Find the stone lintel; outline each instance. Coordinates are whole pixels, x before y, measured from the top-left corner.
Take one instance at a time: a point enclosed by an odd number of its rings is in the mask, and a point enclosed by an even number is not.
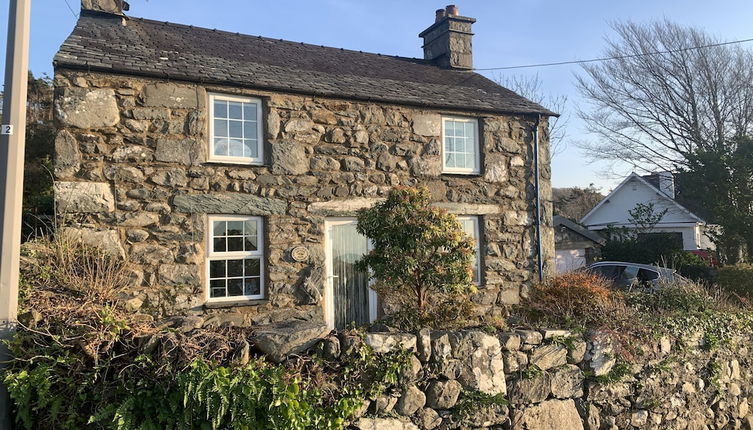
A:
[[[317,202],[313,203],[309,206],[309,210],[314,214],[328,216],[355,216],[358,210],[369,208],[378,203],[385,200],[382,198],[353,198],[355,199],[339,200],[335,200],[323,202]]]
[[[471,215],[495,215],[500,214],[504,211],[502,205],[488,204],[460,203],[438,202],[431,205],[435,207],[445,209],[454,214]]]
[[[236,215],[253,215],[257,216],[272,215],[280,215],[285,214],[287,207],[287,202],[283,200],[236,193],[218,193],[216,194],[178,194],[173,199],[173,206],[175,211],[186,213],[221,214]]]

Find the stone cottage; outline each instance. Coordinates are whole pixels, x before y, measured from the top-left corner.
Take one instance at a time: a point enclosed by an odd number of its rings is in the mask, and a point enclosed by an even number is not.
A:
[[[437,11],[436,21],[422,32],[424,59],[404,58],[264,38],[125,16],[120,0],[83,0],[80,20],[55,57],[55,109],[59,131],[55,143],[56,202],[68,235],[128,258],[134,267],[127,306],[165,314],[194,316],[198,324],[262,324],[293,319],[326,321],[331,328],[371,321],[379,315],[378,299],[353,264],[370,246],[355,230],[355,212],[380,200],[395,186],[427,185],[437,205],[459,215],[465,230],[478,241],[475,277],[480,289],[474,299],[485,313],[500,313],[503,306],[516,303],[537,275],[536,197],[534,159],[537,139],[541,159],[548,160],[547,117],[554,114],[472,71],[472,18],[460,16],[454,6]],[[542,260],[546,271],[554,258],[550,200],[550,167],[540,162]]]

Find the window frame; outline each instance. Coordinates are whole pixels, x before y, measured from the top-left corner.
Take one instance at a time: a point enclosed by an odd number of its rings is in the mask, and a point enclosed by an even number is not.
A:
[[[263,102],[261,98],[255,97],[235,95],[231,95],[219,93],[209,93],[208,110],[208,138],[209,148],[207,160],[211,162],[233,164],[256,165],[264,165],[264,145]],[[231,101],[252,104],[256,104],[257,142],[257,146],[258,157],[223,156],[214,155],[215,145],[214,124],[215,120],[214,105],[215,100]]]
[[[442,116],[441,119],[442,123],[441,132],[441,147],[442,169],[442,173],[449,174],[476,175],[481,174],[481,146],[479,136],[479,122],[478,118],[461,117],[453,116]],[[474,157],[475,168],[468,168],[448,167],[446,164],[447,161],[445,156],[446,148],[446,144],[445,140],[446,136],[446,121],[452,121],[474,123],[474,144],[475,152]]]
[[[473,228],[475,245],[475,252],[476,266],[475,271],[476,279],[473,284],[481,285],[482,277],[481,279],[482,269],[481,240],[482,242],[480,223],[481,225],[481,216],[477,215],[457,215],[458,221],[469,220],[473,222]],[[462,229],[462,222],[461,227]]]
[[[205,253],[205,302],[213,303],[264,300],[266,296],[265,279],[265,273],[266,259],[265,252],[264,233],[265,223],[263,217],[258,216],[236,215],[207,215],[207,219],[205,239],[206,248]],[[210,262],[218,260],[259,259],[259,278],[260,292],[256,295],[243,295],[219,297],[211,297],[211,287]],[[250,220],[256,221],[257,233],[257,251],[241,251],[215,252],[213,249],[214,235],[214,221],[248,221]],[[224,279],[228,280],[227,275]]]

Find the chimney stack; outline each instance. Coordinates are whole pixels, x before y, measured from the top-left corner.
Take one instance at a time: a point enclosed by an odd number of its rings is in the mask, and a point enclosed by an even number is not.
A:
[[[419,34],[424,41],[424,59],[435,62],[439,67],[466,70],[473,69],[472,52],[472,38],[473,34],[471,30],[472,24],[477,21],[473,18],[460,16],[458,9],[455,5],[449,5],[444,9],[440,9],[436,11],[435,23]]]
[[[91,11],[124,16],[123,12],[129,10],[129,4],[124,0],[81,0],[81,11]]]
[[[675,185],[673,173],[668,171],[666,171],[657,173],[658,179],[659,188],[662,192],[670,197],[670,198],[675,199],[676,196],[675,191]]]

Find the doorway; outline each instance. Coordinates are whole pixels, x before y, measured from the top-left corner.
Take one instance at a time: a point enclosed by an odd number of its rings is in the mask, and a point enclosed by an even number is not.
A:
[[[356,228],[357,220],[353,218],[328,218],[325,223],[326,280],[325,291],[325,318],[330,328],[341,329],[351,324],[358,326],[372,322],[377,318],[377,293],[369,287],[368,275],[356,269],[355,264],[370,248],[369,240],[357,232]]]

